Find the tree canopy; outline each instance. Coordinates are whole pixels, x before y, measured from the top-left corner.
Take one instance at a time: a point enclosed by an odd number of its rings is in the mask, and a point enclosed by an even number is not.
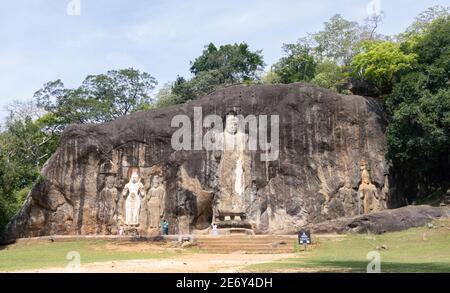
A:
[[[243,83],[248,83],[256,81],[260,79],[260,75],[265,65],[261,51],[251,51],[246,43],[221,45],[218,49],[212,42],[206,46],[201,55],[191,62],[190,72],[195,76],[188,80],[183,77],[178,76],[172,87],[172,93],[170,100],[166,97],[164,105],[171,105],[181,103],[195,99],[222,86]]]

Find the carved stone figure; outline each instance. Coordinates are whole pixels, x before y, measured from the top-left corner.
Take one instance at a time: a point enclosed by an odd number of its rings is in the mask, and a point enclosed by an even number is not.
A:
[[[363,213],[365,214],[378,211],[380,210],[379,198],[378,193],[376,186],[371,183],[370,174],[367,165],[363,162],[361,165],[361,174],[362,182],[358,189],[359,196],[362,201],[363,207]]]
[[[191,229],[191,223],[192,217],[195,213],[194,194],[190,191],[183,188],[182,184],[178,180],[177,185],[177,211],[178,219],[177,217],[178,226],[178,230],[179,234],[189,234]]]
[[[384,178],[385,178],[384,186],[383,187],[381,191],[380,208],[382,210],[387,209],[387,204],[390,191],[389,188],[389,174],[385,174]]]
[[[145,195],[145,190],[144,185],[140,181],[139,176],[137,172],[133,172],[130,179],[129,183],[125,185],[122,195],[126,198],[125,203],[125,225],[134,226],[139,225],[139,213],[141,204],[141,200]]]
[[[165,187],[164,185],[163,178],[157,175],[155,175],[152,180],[151,187],[148,194],[148,200],[147,204],[148,214],[148,226],[151,228],[156,228],[160,227],[161,221],[163,219],[165,207],[164,206],[164,201],[166,193]]]
[[[117,216],[117,205],[119,198],[119,194],[115,186],[115,176],[108,176],[105,181],[105,186],[99,194],[97,216],[99,224],[103,226],[103,230],[105,230],[109,227],[114,224],[115,219]]]
[[[216,199],[214,210],[214,217],[227,220],[238,220],[245,215],[245,191],[247,186],[250,182],[250,160],[247,147],[248,140],[248,136],[244,133],[240,131],[238,125],[239,121],[237,117],[233,115],[228,115],[226,121],[225,131],[216,136],[217,145],[221,151],[219,153],[221,158],[219,166],[220,191]]]

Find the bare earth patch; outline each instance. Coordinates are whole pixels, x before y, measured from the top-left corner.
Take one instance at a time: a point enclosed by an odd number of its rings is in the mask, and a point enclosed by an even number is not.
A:
[[[86,264],[81,266],[81,273],[101,273],[105,272],[116,273],[188,273],[213,272],[220,272],[224,273],[243,272],[243,268],[250,265],[276,261],[299,256],[294,254],[206,254],[200,253],[180,256],[164,259],[137,260],[123,261],[114,261]],[[48,268],[46,269],[39,269],[23,271],[18,271],[25,273],[31,272],[36,273],[64,273],[66,268]]]
[[[171,247],[169,245],[142,243],[132,243],[124,242],[122,243],[107,243],[106,242],[105,247],[95,247],[95,249],[106,249],[107,251],[118,252],[173,252],[179,249]]]

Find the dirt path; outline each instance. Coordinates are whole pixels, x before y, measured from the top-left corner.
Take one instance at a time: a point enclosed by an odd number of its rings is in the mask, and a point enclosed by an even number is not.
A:
[[[275,261],[295,257],[299,255],[291,254],[193,254],[189,255],[179,256],[173,258],[141,260],[117,261],[101,262],[81,265],[81,273],[100,273],[104,272],[115,273],[187,273],[212,272],[220,272],[227,273],[240,272],[245,267],[249,265]],[[45,269],[39,269],[20,271],[18,272],[37,273],[64,273],[66,268],[47,268]]]

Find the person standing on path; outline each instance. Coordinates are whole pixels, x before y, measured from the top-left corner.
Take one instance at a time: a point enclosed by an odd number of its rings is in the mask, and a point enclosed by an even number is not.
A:
[[[163,233],[164,235],[168,235],[169,233],[169,225],[167,221],[165,220],[164,219],[163,226]]]

